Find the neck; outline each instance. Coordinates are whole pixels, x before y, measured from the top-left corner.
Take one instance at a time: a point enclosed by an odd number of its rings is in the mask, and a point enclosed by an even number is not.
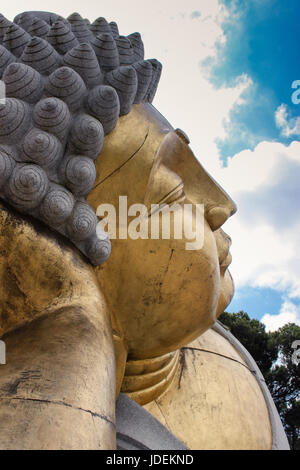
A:
[[[179,364],[179,350],[156,358],[140,360],[133,360],[127,361],[124,377],[121,390],[124,393],[130,398],[141,405],[144,405],[154,400],[163,394],[172,382]]]

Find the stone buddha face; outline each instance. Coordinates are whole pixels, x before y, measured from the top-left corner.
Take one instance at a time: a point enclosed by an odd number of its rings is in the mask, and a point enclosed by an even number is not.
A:
[[[106,137],[101,156],[96,160],[97,175],[96,182],[87,200],[96,211],[100,203],[110,203],[119,211],[119,196],[127,196],[128,205],[144,203],[148,208],[153,204],[169,203],[186,204],[203,204],[204,209],[203,232],[204,237],[202,249],[186,250],[186,237],[177,240],[173,233],[169,239],[134,239],[113,239],[111,257],[102,265],[95,268],[98,279],[106,297],[112,317],[116,336],[122,335],[129,357],[138,359],[154,357],[165,354],[187,344],[209,328],[230,302],[233,294],[233,282],[228,269],[231,259],[229,251],[231,240],[221,227],[236,210],[234,202],[204,169],[189,148],[187,136],[179,129],[175,130],[151,104],[134,105],[131,113],[120,118],[114,131]],[[184,213],[184,217],[196,218],[195,212]],[[195,220],[189,221],[195,225]]]
[[[91,24],[75,12],[65,19],[55,14],[40,12],[26,12],[16,17],[13,24],[0,14],[0,77],[6,88],[6,98],[0,107],[0,334],[7,342],[9,362],[1,376],[0,395],[4,400],[17,399],[13,406],[4,404],[5,425],[0,440],[16,447],[60,448],[77,446],[81,448],[115,448],[115,386],[118,394],[124,380],[126,361],[149,359],[159,365],[164,356],[187,344],[207,330],[229,302],[233,293],[233,283],[228,271],[230,239],[220,228],[236,209],[235,204],[207,173],[189,148],[187,135],[175,129],[151,105],[159,82],[162,65],[155,59],[145,59],[143,42],[138,32],[124,37],[119,34],[117,24],[100,17]],[[147,209],[143,220],[156,220],[152,205],[163,205],[170,208],[170,236],[118,237],[110,241],[98,225],[99,206],[109,204],[120,215],[120,197],[126,197],[128,209],[137,203]],[[198,211],[181,211],[187,205],[201,207],[201,239],[197,248],[190,234],[178,237],[178,227],[198,229]],[[167,365],[174,371],[179,355],[178,351]],[[132,223],[133,213],[129,212],[125,228]],[[70,418],[77,424],[70,429]],[[124,223],[115,228],[124,230]],[[27,421],[33,431],[28,433]]]
[[[182,131],[174,129],[151,105],[160,77],[161,65],[156,59],[144,60],[144,47],[139,34],[120,36],[115,23],[108,24],[102,17],[89,26],[76,12],[65,20],[58,16],[37,12],[28,12],[16,18],[17,25],[0,16],[3,38],[0,48],[1,74],[9,98],[0,107],[0,129],[1,197],[20,212],[41,220],[53,230],[68,238],[87,257],[85,262],[95,265],[96,292],[101,287],[109,307],[116,339],[123,344],[125,352],[132,358],[152,358],[170,352],[194,339],[210,327],[229,302],[233,292],[233,284],[228,269],[230,240],[220,227],[237,210],[232,200],[205,171],[188,146],[188,139]],[[97,219],[95,213],[101,204],[112,204],[119,214],[119,196],[127,196],[127,205],[142,204],[149,209],[154,204],[176,205],[180,208],[186,204],[199,205],[204,208],[203,228],[203,246],[193,250],[187,250],[188,237],[178,237],[173,231],[169,238],[112,239],[112,254],[105,263],[110,251],[109,241],[96,235]],[[183,224],[197,225],[197,213],[184,211]],[[70,266],[65,273],[66,280],[70,275]],[[39,289],[35,298],[44,297]],[[155,216],[150,210],[148,220]],[[25,41],[19,44],[19,34]]]

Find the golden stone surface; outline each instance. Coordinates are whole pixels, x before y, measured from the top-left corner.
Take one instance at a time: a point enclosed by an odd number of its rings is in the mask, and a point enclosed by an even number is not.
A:
[[[107,306],[92,269],[77,251],[61,237],[53,234],[37,223],[33,223],[0,205],[0,335],[6,343],[7,364],[0,369],[0,449],[115,449],[115,366],[111,327]]]
[[[87,200],[96,211],[100,202],[113,204],[119,213],[119,195],[128,197],[128,206],[137,203],[143,203],[147,206],[161,202],[180,185],[180,194],[176,197],[181,203],[204,204],[206,213],[204,225],[204,247],[200,250],[189,251],[185,249],[186,239],[155,240],[131,239],[112,241],[112,253],[110,259],[95,270],[106,297],[110,311],[119,323],[129,357],[136,359],[156,357],[171,352],[193,340],[210,327],[229,302],[233,293],[233,283],[226,264],[231,240],[219,227],[220,211],[223,215],[222,222],[236,211],[236,206],[230,198],[205,171],[183,139],[176,133],[168,122],[150,104],[136,105],[129,115],[121,117],[114,131],[106,137],[104,148],[97,162],[97,181]],[[187,305],[190,311],[186,315]],[[216,207],[219,213],[215,216]]]
[[[188,146],[188,138],[179,130],[175,130],[150,104],[135,105],[129,114],[120,118],[116,127],[105,139],[104,148],[97,162],[97,181],[87,200],[96,209],[102,203],[114,204],[118,214],[119,196],[128,196],[128,204],[143,203],[148,207],[152,204],[164,202],[205,204],[204,244],[201,250],[189,251],[185,249],[186,240],[179,240],[172,237],[168,240],[112,240],[112,254],[107,262],[93,269],[79,252],[65,239],[1,206],[0,217],[0,336],[6,341],[8,354],[7,365],[0,368],[0,448],[60,448],[115,449],[115,397],[121,389],[153,414],[190,448],[271,448],[271,432],[266,403],[256,381],[237,352],[227,341],[209,330],[233,296],[233,281],[227,269],[231,259],[229,252],[231,241],[220,226],[236,211],[235,203],[206,172]],[[211,352],[182,350],[187,344],[189,348],[205,349]]]
[[[257,380],[249,369],[241,356],[229,342],[213,330],[209,330],[181,351],[181,361],[173,381],[166,391],[157,398],[146,404],[145,408],[163,424],[190,449],[217,450],[261,450],[272,449],[272,433],[267,406]]]

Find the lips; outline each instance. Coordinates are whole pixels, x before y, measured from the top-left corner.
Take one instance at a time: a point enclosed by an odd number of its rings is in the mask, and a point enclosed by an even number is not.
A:
[[[221,272],[224,273],[231,263],[232,261],[232,256],[230,252],[228,252],[228,254],[222,263],[220,263]]]
[[[221,269],[221,273],[224,274],[229,265],[231,264],[232,260],[232,256],[229,250],[231,246],[232,242],[230,237],[221,229],[220,229],[215,232],[214,233],[215,236],[218,253],[220,269]]]

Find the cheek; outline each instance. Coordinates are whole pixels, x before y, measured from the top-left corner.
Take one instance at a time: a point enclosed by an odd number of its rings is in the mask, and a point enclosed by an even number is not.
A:
[[[110,305],[116,313],[122,325],[129,348],[133,354],[146,356],[153,354],[162,354],[188,343],[210,327],[215,320],[215,315],[220,285],[220,277],[218,259],[215,239],[207,223],[205,229],[204,243],[202,249],[192,251],[186,250],[186,240],[127,240],[122,242],[114,241],[111,258],[103,265],[102,278],[105,282],[105,294]]]
[[[156,262],[152,264],[152,268],[156,267],[155,271],[147,270],[147,280],[140,278],[140,288],[136,290],[136,305],[139,305],[139,313],[143,318],[143,322],[139,322],[141,328],[145,327],[147,331],[151,331],[151,338],[157,340],[157,344],[163,344],[171,349],[184,345],[196,338],[210,327],[214,322],[220,287],[220,274],[215,239],[208,225],[205,229],[204,245],[202,249],[193,251],[186,250],[185,244],[186,240],[157,241]]]
[[[174,296],[172,300],[168,293],[167,287],[164,292],[166,297],[172,305],[172,315],[176,321],[179,317],[181,321],[182,331],[186,334],[193,334],[196,336],[207,329],[216,319],[216,311],[220,290],[220,273],[217,250],[214,237],[208,225],[205,223],[204,234],[204,242],[203,246],[200,250],[188,251],[185,248],[185,241],[174,250],[172,269],[169,268],[167,280],[169,281],[168,285],[173,284],[173,290]]]

